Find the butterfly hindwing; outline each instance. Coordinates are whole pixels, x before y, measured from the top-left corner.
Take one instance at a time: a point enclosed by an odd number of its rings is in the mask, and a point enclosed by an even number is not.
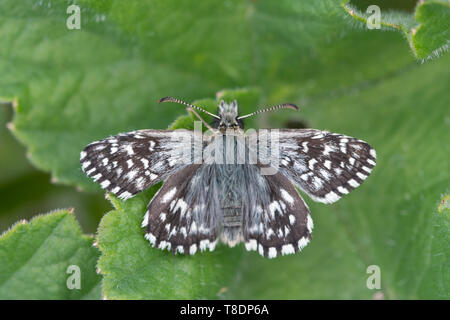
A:
[[[261,203],[257,204],[252,213],[246,217],[243,234],[246,248],[248,251],[254,250],[266,257],[273,258],[277,256],[296,253],[308,244],[311,238],[313,224],[309,209],[291,182],[279,172],[273,175],[268,175],[262,176],[262,191],[269,192],[269,197],[267,203]]]
[[[195,191],[197,181],[195,177],[203,174],[199,170],[200,165],[188,165],[169,177],[158,192],[153,198],[149,204],[142,226],[146,228],[146,237],[155,248],[166,249],[175,253],[194,254],[198,251],[203,251],[206,249],[213,251],[217,242],[218,232],[218,225],[209,219],[212,215],[216,215],[219,208],[215,208],[213,203],[206,203],[201,200],[206,198],[193,196],[192,192]],[[198,190],[204,194],[207,190]]]
[[[183,143],[182,135],[193,136],[193,132],[185,131],[153,130],[140,130],[113,136],[90,144],[80,153],[80,160],[83,171],[103,188],[123,199],[126,199],[166,178],[184,165],[180,155],[184,148],[191,148],[190,144]]]

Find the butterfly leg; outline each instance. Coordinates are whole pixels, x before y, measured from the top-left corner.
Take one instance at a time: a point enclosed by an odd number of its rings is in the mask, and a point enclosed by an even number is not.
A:
[[[196,117],[202,121],[202,122],[208,129],[209,130],[214,133],[217,133],[218,131],[212,128],[192,107],[188,107],[186,108],[187,112],[192,112]]]

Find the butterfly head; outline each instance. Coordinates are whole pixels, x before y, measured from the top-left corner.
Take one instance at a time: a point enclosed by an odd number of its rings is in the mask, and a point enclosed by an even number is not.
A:
[[[227,103],[221,100],[218,106],[218,113],[219,119],[214,120],[213,127],[225,132],[226,129],[236,129],[243,128],[243,124],[242,120],[238,119],[238,106],[236,100],[232,101],[231,103]]]

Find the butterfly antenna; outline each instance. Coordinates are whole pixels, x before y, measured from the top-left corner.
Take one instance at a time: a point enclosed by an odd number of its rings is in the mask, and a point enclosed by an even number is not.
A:
[[[159,103],[166,102],[173,102],[177,103],[182,104],[192,109],[195,109],[203,112],[217,119],[220,119],[220,117],[199,107],[188,103],[176,98],[170,97],[164,97],[158,101]]]
[[[281,109],[292,109],[298,111],[299,109],[296,105],[289,103],[285,103],[287,104],[282,104],[274,106],[259,110],[256,111],[246,115],[240,116],[236,119],[242,119],[258,114],[262,113],[267,112],[275,111]]]

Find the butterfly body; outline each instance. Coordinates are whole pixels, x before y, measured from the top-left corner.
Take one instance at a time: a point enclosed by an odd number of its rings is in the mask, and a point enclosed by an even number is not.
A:
[[[313,224],[309,209],[295,188],[300,189],[317,202],[332,203],[358,186],[365,180],[375,165],[375,152],[366,142],[347,136],[314,129],[294,129],[244,130],[242,119],[248,116],[238,116],[238,107],[236,102],[229,104],[221,102],[213,126],[213,131],[208,134],[184,130],[140,130],[111,137],[88,145],[81,154],[82,170],[106,189],[121,198],[126,199],[164,179],[163,185],[150,202],[142,224],[146,237],[154,247],[170,250],[175,253],[191,254],[208,249],[213,250],[219,240],[231,247],[243,241],[247,250],[254,250],[269,258],[297,252],[310,242]],[[293,105],[279,105],[268,110],[289,107]],[[181,102],[171,97],[173,102]]]

